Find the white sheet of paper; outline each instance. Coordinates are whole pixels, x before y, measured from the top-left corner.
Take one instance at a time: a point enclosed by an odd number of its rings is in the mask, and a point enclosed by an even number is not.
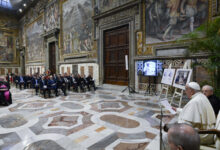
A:
[[[125,55],[125,62],[126,70],[128,70],[128,55]]]
[[[167,99],[165,99],[167,98],[163,99],[162,98],[161,103],[165,108],[166,109],[172,114],[176,114],[176,113],[172,108],[172,107],[169,103]]]

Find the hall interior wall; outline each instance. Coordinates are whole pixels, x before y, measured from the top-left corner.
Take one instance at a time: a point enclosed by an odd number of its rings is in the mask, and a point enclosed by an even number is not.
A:
[[[181,54],[176,57],[165,55],[161,58],[161,56],[157,55],[157,51],[161,49],[175,49],[175,47],[183,48],[187,48],[190,42],[186,40],[182,43],[178,43],[174,40],[170,39],[168,35],[165,36],[165,40],[155,38],[156,36],[151,32],[155,30],[152,27],[150,34],[147,27],[153,25],[148,18],[149,4],[147,0],[120,0],[110,3],[110,1],[88,0],[82,0],[79,2],[88,2],[86,6],[90,6],[91,8],[85,10],[80,8],[84,14],[84,19],[89,16],[89,22],[84,21],[84,31],[89,33],[89,38],[81,39],[78,36],[79,33],[75,32],[76,29],[83,30],[76,24],[67,22],[65,14],[72,15],[64,11],[69,7],[75,7],[78,3],[71,0],[58,1],[60,0],[42,0],[30,9],[25,14],[20,20],[13,23],[15,27],[8,29],[11,30],[17,30],[17,35],[14,33],[14,37],[18,37],[19,45],[17,52],[18,59],[16,63],[0,63],[0,70],[2,68],[6,69],[0,73],[6,73],[11,70],[4,67],[9,65],[14,72],[18,67],[18,72],[21,72],[20,53],[25,54],[25,68],[26,74],[35,73],[39,71],[43,73],[48,69],[48,65],[47,61],[49,57],[47,54],[48,48],[48,40],[52,35],[57,43],[57,50],[58,54],[57,63],[58,68],[57,73],[67,72],[74,73],[83,73],[79,68],[83,67],[88,71],[89,65],[86,64],[92,64],[93,71],[96,76],[98,82],[102,84],[103,78],[103,60],[102,56],[103,46],[102,48],[103,42],[102,35],[104,31],[122,25],[129,24],[129,38],[131,43],[130,48],[131,57],[129,58],[130,69],[129,73],[132,86],[139,90],[145,90],[148,81],[146,77],[138,76],[135,71],[135,62],[141,60],[162,59],[165,63],[164,68],[170,62],[177,64],[175,68],[181,68],[186,58],[185,54]],[[41,31],[37,38],[42,41],[39,48],[35,54],[41,54],[33,61],[28,61],[29,54],[27,37],[28,32],[32,26],[37,24],[42,22]],[[219,15],[219,3],[215,0],[207,0],[208,6],[209,6],[206,10],[206,19],[209,20],[214,16]],[[198,72],[202,69],[196,69],[197,72],[193,73],[194,80],[201,81],[204,79],[210,79],[205,72],[204,76],[199,76]],[[191,59],[203,59],[200,54],[189,58]],[[158,77],[156,82],[160,88],[160,77]],[[69,17],[74,19],[70,21],[73,22],[79,18]],[[202,3],[197,6],[207,6]],[[69,30],[67,25],[71,25]],[[176,52],[181,52],[177,48]],[[157,36],[161,37],[164,35],[158,35]],[[52,20],[56,18],[54,23]],[[167,22],[170,20],[166,20],[163,22]],[[68,30],[70,34],[66,34]],[[51,21],[54,24],[50,25]],[[179,32],[175,31],[175,34]]]
[[[18,27],[17,29],[18,22],[16,18],[5,13],[1,12],[0,15],[0,75],[4,76],[8,73],[20,73],[21,71],[19,59],[20,54],[18,49],[17,48],[16,44],[18,39]]]

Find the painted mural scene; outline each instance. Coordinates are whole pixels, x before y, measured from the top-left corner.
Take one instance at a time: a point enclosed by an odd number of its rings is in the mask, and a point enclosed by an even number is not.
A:
[[[146,13],[145,11],[146,17],[146,43],[157,43],[163,41],[170,41],[175,40],[179,38],[183,35],[193,31],[207,20],[208,14],[208,7],[209,5],[208,0],[164,0],[146,0]]]
[[[220,150],[220,40],[220,0],[214,0],[30,0],[0,0],[0,150]]]
[[[10,34],[8,35],[7,36],[7,32],[2,32],[4,31],[0,32],[0,50],[1,48],[0,61],[3,62],[13,62],[14,58],[14,52],[13,54],[14,44],[13,38]]]

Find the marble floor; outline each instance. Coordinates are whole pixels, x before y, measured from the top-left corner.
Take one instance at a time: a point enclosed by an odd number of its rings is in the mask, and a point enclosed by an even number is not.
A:
[[[13,104],[8,107],[0,107],[0,150],[87,150],[137,150],[152,149],[147,147],[159,136],[160,108],[158,104],[158,97],[154,96],[145,96],[142,94],[135,94],[121,93],[121,90],[114,90],[102,87],[95,91],[83,93],[79,93],[69,92],[67,96],[54,97],[45,99],[42,97],[36,96],[34,91],[30,89],[20,91],[19,89],[12,88],[11,91],[13,95]],[[163,119],[163,123],[173,122],[176,118],[165,111],[165,116]]]

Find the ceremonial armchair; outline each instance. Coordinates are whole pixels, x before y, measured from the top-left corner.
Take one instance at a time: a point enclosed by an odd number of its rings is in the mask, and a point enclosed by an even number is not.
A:
[[[203,130],[199,130],[198,133],[201,134],[213,134],[215,135],[213,140],[214,144],[212,145],[201,145],[200,150],[219,150],[220,148],[220,113],[218,113],[216,124],[215,129]]]

